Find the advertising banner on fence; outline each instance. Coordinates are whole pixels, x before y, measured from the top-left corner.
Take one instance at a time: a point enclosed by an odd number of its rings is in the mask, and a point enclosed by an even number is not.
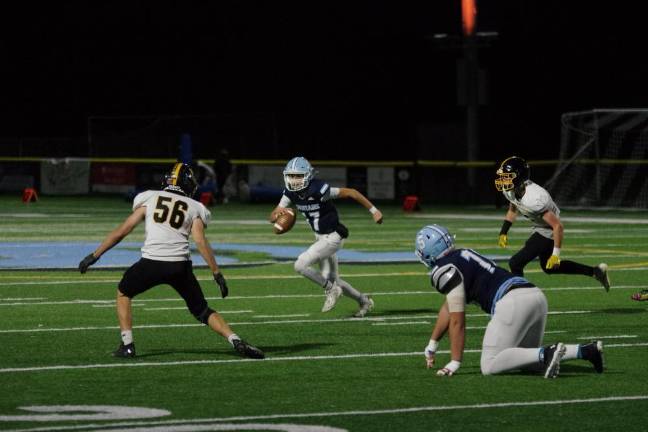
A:
[[[93,163],[91,169],[91,179],[92,189],[94,192],[117,193],[126,193],[135,189],[136,181],[136,166],[132,163]]]
[[[367,190],[368,198],[373,199],[394,199],[395,197],[394,167],[369,167],[367,170]]]
[[[79,159],[66,158],[62,159],[46,159],[41,162],[41,191],[44,194],[59,195],[70,195],[87,194],[89,190],[90,161],[86,159]]]

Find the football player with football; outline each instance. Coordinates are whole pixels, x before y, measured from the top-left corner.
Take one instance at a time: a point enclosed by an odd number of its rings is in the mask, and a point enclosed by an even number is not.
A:
[[[118,286],[116,303],[122,341],[117,350],[112,353],[116,357],[133,358],[136,354],[133,340],[131,302],[133,297],[157,285],[168,284],[183,298],[189,310],[195,318],[228,340],[239,354],[250,358],[261,359],[265,356],[261,350],[247,343],[235,334],[220,314],[209,307],[193,271],[189,245],[189,233],[193,238],[198,250],[211,270],[223,298],[228,295],[228,286],[205,236],[205,229],[212,216],[203,204],[193,199],[198,185],[192,170],[188,164],[176,163],[165,176],[161,191],[151,190],[140,193],[134,198],[133,211],[120,226],[110,233],[94,252],[85,257],[79,264],[79,269],[82,274],[104,254],[129,234],[140,222],[145,221],[146,236],[142,249],[142,258],[125,272]]]
[[[603,345],[600,340],[585,344],[570,344],[558,343],[542,347],[548,307],[544,292],[522,277],[517,276],[499,267],[491,260],[470,249],[456,249],[453,237],[444,226],[436,225],[424,226],[417,234],[415,241],[415,254],[430,271],[431,283],[445,298],[425,351],[427,368],[433,368],[436,359],[439,342],[446,332],[449,334],[451,359],[445,366],[437,371],[438,376],[453,376],[462,364],[465,339],[465,311],[467,303],[474,303],[491,316],[483,338],[480,366],[483,376],[521,369],[542,371],[546,379],[558,377],[561,361],[576,359],[589,360],[597,373],[603,373]]]
[[[533,223],[532,233],[522,249],[513,255],[509,261],[509,266],[512,273],[518,276],[523,276],[524,267],[535,258],[539,257],[541,268],[545,273],[578,274],[594,277],[599,281],[607,292],[611,288],[607,272],[608,268],[607,264],[601,263],[594,267],[568,260],[561,260],[560,256],[564,232],[563,226],[559,216],[561,212],[547,191],[543,188],[530,180],[530,169],[528,163],[521,157],[513,156],[504,160],[496,172],[495,186],[497,190],[501,191],[510,204],[500,231],[498,245],[504,249],[508,244],[508,231],[516,219],[518,214],[522,214]]]
[[[342,198],[351,198],[366,208],[376,223],[381,224],[383,220],[382,213],[362,194],[355,189],[342,187],[332,187],[323,180],[315,178],[315,172],[308,160],[303,157],[295,157],[287,163],[283,172],[285,189],[278,205],[271,213],[269,218],[272,223],[293,204],[304,215],[315,235],[315,242],[299,256],[294,264],[295,271],[323,288],[326,296],[321,312],[327,312],[334,308],[342,293],[359,303],[359,309],[353,316],[362,318],[374,307],[374,301],[339,277],[336,252],[342,248],[344,239],[348,237],[348,229],[340,223],[337,210],[331,200]],[[321,271],[311,268],[318,263]]]

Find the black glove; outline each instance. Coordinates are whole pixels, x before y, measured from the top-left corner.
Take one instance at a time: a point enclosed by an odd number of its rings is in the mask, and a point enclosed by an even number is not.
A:
[[[83,274],[87,271],[88,267],[97,262],[99,258],[95,257],[93,253],[87,255],[79,264],[78,268],[81,274]]]
[[[225,279],[221,272],[217,272],[219,273],[214,273],[214,279],[218,285],[220,289],[222,297],[223,298],[227,297],[228,293],[228,287]]]

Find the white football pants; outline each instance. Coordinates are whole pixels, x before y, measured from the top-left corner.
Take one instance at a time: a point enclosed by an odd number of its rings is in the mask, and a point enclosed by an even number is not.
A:
[[[328,234],[315,234],[316,241],[307,250],[300,254],[294,265],[295,271],[309,279],[323,288],[327,288],[328,282],[334,283],[335,281],[342,289],[344,295],[352,298],[360,303],[362,300],[363,294],[358,291],[345,281],[338,277],[338,260],[335,253],[343,247],[343,240],[337,232]],[[319,272],[311,267],[319,263],[320,270]]]
[[[487,375],[518,369],[530,368],[534,369],[539,367],[539,348],[542,344],[548,309],[546,297],[538,287],[515,289],[507,293],[496,305],[495,313],[488,325],[483,339],[481,361],[481,368],[482,374]]]

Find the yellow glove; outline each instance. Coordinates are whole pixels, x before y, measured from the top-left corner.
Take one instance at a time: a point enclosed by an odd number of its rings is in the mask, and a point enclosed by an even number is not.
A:
[[[508,238],[507,234],[500,234],[499,236],[498,243],[499,247],[504,248],[506,248],[508,244]]]
[[[549,270],[555,268],[557,269],[560,265],[560,260],[559,256],[555,255],[551,255],[546,264],[546,269]]]

